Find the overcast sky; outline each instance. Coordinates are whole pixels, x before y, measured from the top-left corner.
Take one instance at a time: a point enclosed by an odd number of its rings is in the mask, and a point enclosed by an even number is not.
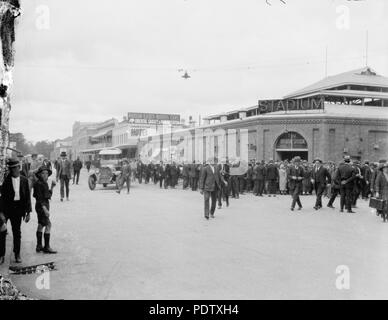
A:
[[[286,6],[278,0],[269,0],[273,5],[267,5],[264,0],[115,0],[21,0],[23,12],[17,27],[16,52],[12,98],[11,132],[23,132],[29,141],[63,138],[71,134],[74,121],[100,121],[114,117],[120,119],[128,112],[180,113],[186,120],[190,114],[195,118],[228,110],[255,105],[259,98],[279,98],[325,77],[325,49],[328,45],[328,74],[331,75],[365,66],[366,30],[369,30],[369,65],[381,74],[388,75],[388,0],[347,1],[339,0],[286,0]],[[184,80],[179,69],[187,70],[193,78]],[[342,19],[346,11],[341,5],[349,8],[349,22]],[[42,10],[42,4],[49,9],[49,21]]]

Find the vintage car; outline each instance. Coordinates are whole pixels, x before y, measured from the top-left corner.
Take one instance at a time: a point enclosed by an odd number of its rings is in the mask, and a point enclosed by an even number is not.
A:
[[[89,175],[88,182],[90,190],[94,190],[97,184],[102,184],[104,188],[110,184],[115,184],[117,188],[120,180],[121,170],[121,150],[116,148],[110,149],[104,149],[99,152],[100,162],[99,168],[94,168],[90,170]]]

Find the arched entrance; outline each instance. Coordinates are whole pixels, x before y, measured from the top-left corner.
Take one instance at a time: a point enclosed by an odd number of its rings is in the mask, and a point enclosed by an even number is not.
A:
[[[275,146],[275,151],[277,159],[282,161],[286,160],[290,161],[294,156],[300,156],[302,160],[308,160],[308,149],[307,142],[302,135],[296,132],[284,132],[277,140]]]

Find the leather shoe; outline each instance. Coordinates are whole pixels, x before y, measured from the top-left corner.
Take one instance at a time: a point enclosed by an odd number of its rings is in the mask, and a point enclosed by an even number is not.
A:
[[[43,251],[43,247],[39,245],[37,245],[36,248],[36,252],[38,253]]]
[[[357,213],[351,210],[346,211],[349,213]]]
[[[318,210],[320,208],[316,206],[312,207],[316,210]]]
[[[22,263],[22,261],[19,255],[15,256],[15,263]]]
[[[5,257],[3,256],[4,257],[0,257],[0,265],[4,263],[5,261]]]
[[[52,249],[53,248],[47,247],[49,248],[44,248],[43,251],[44,253],[49,254],[55,254],[58,252]]]
[[[327,207],[334,209],[335,207],[331,205],[327,205]]]

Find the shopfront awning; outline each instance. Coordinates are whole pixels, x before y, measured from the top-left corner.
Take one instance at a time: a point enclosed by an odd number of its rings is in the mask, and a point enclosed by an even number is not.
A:
[[[92,139],[96,139],[105,137],[112,136],[112,131],[111,129],[103,132],[101,132],[95,135],[91,136]]]

